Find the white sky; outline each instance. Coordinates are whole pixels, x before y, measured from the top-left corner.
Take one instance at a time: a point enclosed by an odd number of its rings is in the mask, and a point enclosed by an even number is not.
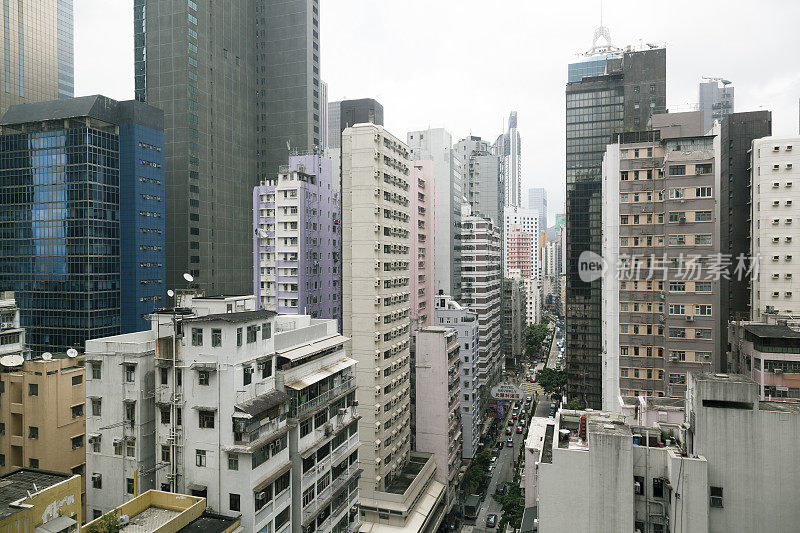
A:
[[[471,133],[493,141],[501,131],[510,110],[517,110],[522,141],[523,199],[526,204],[528,187],[547,187],[550,225],[564,206],[564,92],[567,64],[588,48],[599,21],[599,0],[321,0],[322,78],[329,83],[329,99],[374,97],[384,105],[386,127],[401,139],[410,130],[442,126],[450,129],[455,141]],[[798,134],[800,88],[797,25],[800,20],[800,0],[604,0],[604,21],[617,45],[656,43],[667,45],[667,104],[672,109],[697,102],[697,84],[702,76],[719,76],[734,81],[736,111],[772,109],[775,135]],[[75,0],[75,95],[102,94],[118,99],[133,98],[133,25],[131,0]]]

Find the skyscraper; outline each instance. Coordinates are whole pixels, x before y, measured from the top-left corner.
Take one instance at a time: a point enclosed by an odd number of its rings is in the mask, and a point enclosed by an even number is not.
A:
[[[3,1],[3,24],[0,28],[4,49],[0,91],[0,116],[12,105],[72,97],[74,92],[73,43],[73,0],[30,0],[23,2]]]
[[[257,1],[201,3],[179,0],[134,0],[135,98],[165,110],[167,213],[167,286],[183,287],[183,272],[191,273],[198,285],[210,293],[243,294],[252,291],[252,269],[242,258],[252,255],[250,234],[241,230],[251,225],[252,191],[261,179],[273,178],[292,150],[309,151],[319,144],[319,0]]]
[[[434,240],[436,244],[436,260],[434,266],[434,280],[436,292],[443,291],[459,301],[461,294],[461,209],[464,193],[462,162],[460,157],[452,147],[452,138],[449,132],[441,128],[409,132],[407,138],[412,160],[433,160],[434,200]]]
[[[594,45],[582,60],[569,65],[566,89],[566,209],[567,220],[566,339],[568,393],[570,397],[581,396],[589,407],[601,407],[601,282],[597,280],[587,283],[580,279],[577,260],[585,250],[601,254],[601,165],[606,145],[611,141],[613,133],[629,129],[643,129],[653,113],[663,113],[666,109],[666,48],[623,51],[611,46],[607,29],[602,27],[596,33],[610,42],[604,46]]]
[[[139,331],[147,327],[146,315],[163,306],[164,284],[164,197],[163,118],[162,111],[135,101],[117,102],[100,95],[12,106],[0,121],[0,150],[2,162],[0,173],[0,287],[15,291],[26,336],[33,353],[64,352],[71,347],[82,349],[86,340],[127,332]]]
[[[528,190],[528,207],[529,209],[538,211],[539,215],[539,224],[538,226],[540,231],[546,231],[548,227],[547,216],[547,190],[544,188],[532,188]]]
[[[328,98],[328,86],[326,82],[321,81],[320,94],[320,148],[324,151],[328,146],[329,123]]]
[[[517,111],[512,111],[509,116],[507,130],[497,138],[494,148],[497,155],[501,158],[503,174],[504,192],[504,205],[517,207],[522,205],[521,202],[521,137],[517,129]]]
[[[472,213],[492,220],[495,225],[501,225],[505,194],[502,169],[500,156],[493,153],[491,144],[476,136],[470,136],[461,140],[455,145],[454,150],[463,163],[463,177],[464,197],[469,204]]]
[[[704,131],[710,130],[715,121],[722,123],[725,117],[734,112],[734,88],[728,80],[720,78],[710,78],[706,77],[698,86],[698,96],[699,108],[704,114]]]

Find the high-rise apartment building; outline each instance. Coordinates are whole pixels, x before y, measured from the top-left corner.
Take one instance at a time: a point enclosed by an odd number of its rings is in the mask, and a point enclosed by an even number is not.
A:
[[[437,254],[434,269],[434,282],[436,292],[443,291],[459,301],[461,293],[461,244],[460,240],[461,230],[461,208],[464,194],[463,173],[461,157],[452,147],[451,134],[442,128],[408,132],[407,138],[412,160],[429,160],[433,162],[434,201],[434,215],[435,223],[434,238],[437,248]]]
[[[522,193],[521,186],[521,137],[517,128],[517,111],[512,111],[509,116],[507,130],[497,138],[494,147],[495,154],[500,157],[502,166],[504,191],[504,206],[519,207],[523,205],[521,198]]]
[[[117,102],[101,95],[12,106],[0,121],[0,178],[0,287],[14,291],[32,353],[63,352],[72,347],[82,349],[86,340],[124,332],[137,331],[147,327],[146,315],[163,305],[165,253],[163,119],[162,111],[136,101]]]
[[[360,481],[361,519],[371,523],[388,523],[420,531],[430,525],[435,528],[441,520],[444,487],[432,478],[435,468],[432,455],[411,452],[410,441],[410,282],[411,240],[409,186],[411,160],[408,147],[382,127],[371,123],[360,123],[345,129],[342,135],[343,292],[344,333],[349,339],[349,352],[358,362],[357,380],[360,422],[359,430],[363,445],[360,454],[364,471]]]
[[[469,204],[472,213],[492,220],[494,224],[499,225],[502,219],[505,195],[501,162],[501,157],[493,153],[493,149],[490,143],[476,136],[470,136],[461,140],[455,145],[454,149],[463,163],[463,184],[464,196]]]
[[[618,143],[607,146],[603,169],[603,224],[607,230],[603,238],[602,255],[608,266],[603,278],[603,410],[617,410],[619,396],[660,396],[685,397],[688,372],[711,371],[719,367],[725,331],[720,331],[716,315],[720,305],[719,282],[715,260],[719,255],[718,229],[719,161],[718,139],[716,135],[703,136],[701,112],[659,114],[652,117],[653,130],[618,134]]]
[[[759,261],[758,276],[746,276],[744,283],[751,282],[751,310],[752,320],[759,321],[764,320],[766,314],[784,317],[794,317],[800,314],[800,271],[796,257],[800,257],[800,234],[797,230],[798,223],[794,201],[800,202],[800,198],[793,183],[800,175],[800,136],[785,137],[766,137],[754,140],[752,144],[750,168],[752,199],[750,215],[751,223],[751,257]]]
[[[416,332],[416,396],[419,401],[416,405],[416,449],[433,454],[436,465],[435,479],[445,487],[444,503],[448,512],[457,501],[459,484],[458,476],[462,462],[462,427],[460,401],[461,359],[458,332],[454,329],[437,325],[425,327]]]
[[[327,141],[326,149],[341,149],[341,132],[342,130],[340,126],[341,108],[341,101],[333,101],[328,103],[328,115],[327,124],[328,132],[326,137]]]
[[[73,0],[35,0],[23,2],[6,1],[3,5],[3,24],[0,28],[4,47],[0,91],[0,116],[12,105],[67,98],[72,98],[74,94],[73,29]]]
[[[341,207],[339,193],[332,189],[332,171],[330,159],[315,154],[289,157],[289,166],[283,167],[276,177],[263,182],[253,190],[253,255],[254,291],[257,309],[268,309],[283,314],[307,314],[315,318],[330,318],[341,319],[341,265],[339,252],[341,236]]]
[[[705,132],[709,131],[713,126],[714,122],[722,123],[726,117],[734,112],[734,88],[728,80],[720,78],[704,78],[704,81],[700,82],[698,86],[698,94],[699,110],[704,113],[704,120],[703,127]]]
[[[13,291],[0,291],[0,357],[3,356],[17,354],[23,356],[24,360],[30,358],[29,350],[26,344],[25,335],[25,330],[21,325],[20,311],[17,305]]]
[[[467,459],[473,459],[477,453],[483,419],[480,415],[479,408],[480,384],[478,380],[479,355],[478,348],[479,342],[478,335],[479,327],[477,314],[462,306],[448,295],[439,294],[435,297],[436,309],[436,324],[442,326],[456,329],[460,346],[461,368],[460,382],[461,392],[460,404],[462,428],[462,458]]]
[[[666,48],[622,51],[611,46],[599,48],[595,46],[581,61],[569,65],[566,89],[566,298],[566,332],[567,392],[569,397],[579,396],[586,398],[590,407],[600,408],[601,402],[601,349],[601,281],[585,282],[580,277],[578,269],[580,255],[587,250],[600,255],[603,231],[601,223],[601,165],[606,146],[615,132],[645,129],[652,114],[666,111]],[[606,28],[596,33],[608,35]]]
[[[501,346],[502,324],[502,290],[501,245],[500,228],[494,225],[491,220],[476,216],[465,214],[463,219],[461,240],[463,249],[461,268],[462,298],[461,303],[477,314],[479,327],[478,368],[478,384],[481,389],[480,406],[481,412],[485,409],[489,388],[500,379],[502,368]]]
[[[531,265],[532,256],[531,247],[532,249],[531,235],[519,225],[511,225],[505,237],[508,247],[505,251],[506,262],[505,269],[507,278],[513,272],[518,274],[522,279],[526,279],[530,278],[532,274]]]
[[[526,270],[530,274],[526,276],[521,272],[522,277],[538,277],[539,261],[538,246],[540,229],[539,224],[539,215],[537,211],[523,208],[507,206],[504,211],[503,228],[503,243],[504,273],[507,277],[509,268],[520,268],[511,265],[511,238],[513,234],[519,237],[521,232],[526,234],[530,241],[529,249],[530,253],[530,260]],[[515,260],[519,258],[515,254]],[[518,230],[516,235],[514,229]]]
[[[412,161],[409,182],[410,217],[410,258],[410,315],[413,329],[434,325],[434,268],[436,253],[434,242],[434,185],[431,161]]]
[[[21,365],[10,367],[4,366],[0,376],[0,387],[3,391],[4,401],[0,407],[0,474],[5,474],[20,468],[32,468],[83,475],[86,458],[84,375],[84,356],[68,357],[63,354],[54,354],[50,360],[37,359],[24,361]]]
[[[528,209],[537,211],[539,215],[539,222],[538,226],[541,231],[546,231],[548,227],[547,214],[547,190],[544,188],[532,188],[528,190]]]
[[[251,292],[252,270],[241,258],[252,254],[252,240],[241,228],[251,226],[252,189],[263,179],[275,177],[279,166],[285,164],[291,150],[313,150],[320,145],[319,0],[259,1],[202,3],[177,0],[135,0],[134,7],[135,98],[165,110],[166,137],[165,154],[168,184],[166,213],[170,221],[166,236],[167,285],[178,288],[184,286],[183,273],[193,274],[195,283],[209,293],[243,294]]]
[[[267,310],[254,311],[254,297],[183,297],[180,308],[156,312],[151,330],[90,341],[87,359],[87,401],[92,407],[86,424],[91,442],[87,457],[87,506],[94,517],[151,488],[205,497],[218,514],[241,517],[244,532],[270,531],[299,533],[309,527],[329,533],[353,527],[358,518],[350,509],[358,502],[359,444],[355,394],[355,361],[345,355],[345,338],[338,333],[335,320],[314,319],[307,315],[279,315]]]
[[[526,296],[524,282],[517,276],[503,279],[502,305],[503,309],[501,349],[505,360],[506,368],[519,364],[518,357],[522,356],[524,347],[524,334],[526,322]]]
[[[760,400],[773,400],[795,402],[800,399],[800,333],[797,321],[765,314],[765,322],[733,321],[728,324],[729,366],[734,372],[746,375],[758,385],[758,396]]]
[[[329,112],[328,108],[329,104],[328,99],[328,84],[322,80],[320,83],[320,140],[320,150],[323,151],[328,148],[329,122]]]

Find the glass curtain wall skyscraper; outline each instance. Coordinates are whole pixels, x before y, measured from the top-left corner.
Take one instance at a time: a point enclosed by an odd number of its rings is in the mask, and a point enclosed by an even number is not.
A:
[[[3,46],[0,89],[0,116],[12,105],[52,100],[59,98],[72,98],[74,90],[73,42],[73,0],[4,0],[2,4],[2,22],[0,26],[1,40]]]
[[[183,272],[191,273],[199,287],[212,294],[244,294],[252,291],[252,266],[241,258],[252,257],[252,241],[248,229],[252,223],[252,190],[262,179],[275,178],[279,165],[286,164],[291,151],[308,151],[319,145],[320,82],[319,61],[319,0],[248,0],[240,2],[208,2],[189,0],[134,0],[135,91],[137,100],[162,108],[165,112],[167,212],[167,284],[172,288],[184,287]]]
[[[580,61],[569,65],[566,89],[566,216],[567,237],[566,300],[567,389],[569,398],[578,397],[590,407],[600,408],[602,388],[601,281],[584,282],[579,275],[579,257],[585,250],[601,255],[602,233],[601,208],[602,192],[601,166],[606,145],[612,141],[613,134],[628,129],[644,129],[653,114],[666,112],[666,48],[655,48],[639,51],[620,51],[610,45],[602,48],[595,47]]]

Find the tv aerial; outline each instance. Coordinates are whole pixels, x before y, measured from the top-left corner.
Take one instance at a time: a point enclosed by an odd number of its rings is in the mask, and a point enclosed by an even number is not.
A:
[[[66,353],[67,357],[72,358],[74,358],[78,356],[78,352],[76,349],[72,348],[69,348]]]
[[[41,359],[47,361],[52,360],[53,356],[52,353],[48,352],[44,352],[41,356]]]

